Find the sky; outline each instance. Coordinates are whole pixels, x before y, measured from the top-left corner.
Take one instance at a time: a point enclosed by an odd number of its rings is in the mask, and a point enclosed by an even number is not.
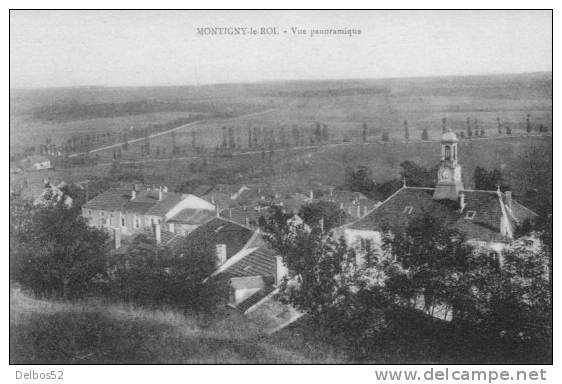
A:
[[[552,70],[552,20],[550,11],[10,11],[10,80],[12,88],[33,88],[79,86],[140,86],[183,85],[280,80],[385,78],[535,72]],[[241,27],[259,30],[263,27],[277,28],[277,35],[200,35],[197,28],[228,28]],[[310,29],[360,29],[362,34],[310,36]],[[307,34],[294,35],[291,28],[305,29]]]

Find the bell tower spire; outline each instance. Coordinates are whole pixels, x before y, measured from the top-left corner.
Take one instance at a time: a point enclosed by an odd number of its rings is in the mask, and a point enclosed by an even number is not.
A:
[[[438,179],[433,198],[439,200],[447,199],[457,201],[459,197],[459,192],[464,189],[462,181],[461,167],[458,163],[458,151],[457,153],[458,140],[455,133],[448,131],[442,135],[441,142],[441,159],[438,171]]]

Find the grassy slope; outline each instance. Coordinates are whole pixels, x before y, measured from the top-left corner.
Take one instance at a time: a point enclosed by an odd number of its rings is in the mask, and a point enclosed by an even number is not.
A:
[[[44,364],[63,363],[103,364],[144,363],[303,363],[311,362],[297,351],[281,348],[270,342],[259,331],[257,325],[250,323],[235,311],[225,311],[211,318],[198,319],[172,311],[155,311],[136,308],[121,304],[104,304],[100,302],[64,303],[32,298],[15,289],[10,296],[10,363],[40,363]]]

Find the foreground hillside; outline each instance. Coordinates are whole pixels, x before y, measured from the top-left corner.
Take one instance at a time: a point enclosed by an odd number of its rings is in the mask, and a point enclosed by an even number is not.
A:
[[[140,364],[157,363],[304,363],[311,362],[296,351],[280,348],[268,342],[265,336],[261,335],[256,325],[249,322],[235,311],[225,311],[210,317],[185,316],[175,311],[152,311],[125,305],[107,304],[97,301],[69,303],[35,299],[15,289],[10,295],[10,363],[40,364],[69,363],[83,364],[132,363]]]

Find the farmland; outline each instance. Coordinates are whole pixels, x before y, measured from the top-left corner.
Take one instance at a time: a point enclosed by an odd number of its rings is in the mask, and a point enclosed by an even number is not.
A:
[[[423,130],[427,130],[430,140],[439,139],[444,117],[446,127],[458,133],[467,130],[467,118],[471,127],[485,130],[485,137],[461,141],[459,154],[466,186],[471,187],[474,167],[499,168],[519,199],[535,189],[550,191],[552,180],[552,73],[515,75],[369,80],[272,82],[265,83],[172,87],[121,88],[78,88],[11,91],[10,141],[11,155],[34,149],[47,141],[62,146],[73,137],[78,141],[85,136],[90,136],[81,151],[93,151],[80,166],[58,166],[56,170],[25,176],[29,180],[48,176],[56,180],[76,181],[107,176],[115,159],[150,183],[168,185],[173,188],[190,179],[230,183],[265,183],[280,188],[307,190],[316,184],[341,185],[346,166],[366,165],[370,167],[376,180],[380,182],[399,177],[400,162],[411,160],[423,166],[432,166],[437,162],[438,144],[434,141],[419,141]],[[326,137],[318,141],[315,130],[318,125],[326,130]],[[404,121],[408,123],[410,142],[404,142]],[[131,143],[122,146],[125,130]],[[527,115],[533,136],[527,137]],[[388,134],[388,142],[381,142],[382,133]],[[546,135],[537,132],[541,126]],[[18,174],[12,181],[21,181]],[[506,136],[508,126],[512,133]]]

